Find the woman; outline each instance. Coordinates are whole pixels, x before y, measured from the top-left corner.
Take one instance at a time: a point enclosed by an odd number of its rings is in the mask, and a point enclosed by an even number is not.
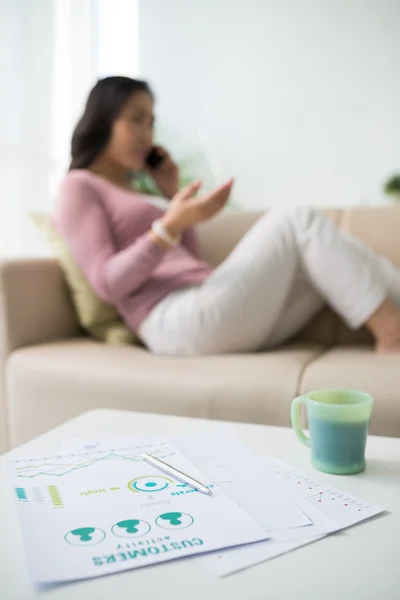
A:
[[[158,147],[156,161],[147,162],[153,143],[153,96],[147,83],[124,77],[109,77],[98,82],[89,95],[84,113],[77,125],[72,138],[72,159],[69,172],[62,184],[56,212],[56,223],[92,287],[102,299],[115,306],[128,326],[138,334],[152,352],[176,355],[202,355],[253,351],[274,346],[292,337],[327,302],[354,330],[364,325],[374,334],[379,351],[400,351],[400,335],[400,272],[386,259],[373,253],[357,241],[340,232],[324,215],[304,207],[270,211],[255,224],[221,265],[213,269],[199,258],[194,226],[211,218],[223,208],[229,196],[232,179],[209,194],[201,194],[199,181],[178,192],[178,169],[166,152]],[[163,211],[150,202],[148,197],[132,191],[131,180],[132,172],[148,169],[165,197],[170,200],[167,210]]]

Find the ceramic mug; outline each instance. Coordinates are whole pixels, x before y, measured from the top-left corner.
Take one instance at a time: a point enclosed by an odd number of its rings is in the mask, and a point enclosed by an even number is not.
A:
[[[322,389],[310,392],[293,400],[291,407],[291,416],[292,426],[297,436],[302,443],[311,449],[311,463],[317,469],[324,472],[341,475],[358,473],[365,469],[365,450],[369,424],[373,406],[373,398],[368,394],[363,392],[341,389]],[[302,403],[306,407],[310,434],[309,439],[303,432],[300,422],[299,408]]]

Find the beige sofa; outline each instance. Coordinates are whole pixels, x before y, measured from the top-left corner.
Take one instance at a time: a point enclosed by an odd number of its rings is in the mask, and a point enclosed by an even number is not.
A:
[[[376,400],[371,429],[377,435],[400,436],[400,355],[379,355],[374,352],[371,337],[364,331],[350,332],[330,310],[326,309],[291,343],[272,352],[254,354],[210,357],[178,358],[151,355],[142,347],[115,347],[99,343],[83,335],[76,320],[59,266],[54,260],[4,260],[0,266],[1,363],[0,432],[0,452],[24,442],[88,409],[106,407],[289,426],[289,409],[292,398],[309,389],[323,387],[341,387],[361,389],[370,392]],[[329,215],[341,228],[352,232],[400,265],[400,206],[327,211]],[[214,264],[221,262],[260,213],[227,212],[199,229],[203,257]]]

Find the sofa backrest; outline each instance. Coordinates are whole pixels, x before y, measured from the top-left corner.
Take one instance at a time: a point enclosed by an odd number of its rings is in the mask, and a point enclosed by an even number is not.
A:
[[[211,265],[216,266],[222,262],[230,253],[239,241],[257,220],[262,216],[263,212],[256,211],[249,212],[227,209],[212,220],[198,226],[197,229],[201,255]]]
[[[375,250],[389,257],[394,263],[400,267],[400,205],[377,207],[358,207],[347,209],[325,210],[324,212],[342,229],[358,237]],[[204,259],[216,266],[224,260],[243,236],[263,213],[259,211],[249,212],[244,212],[236,210],[226,210],[210,222],[198,227],[198,231],[201,253]],[[325,346],[342,345],[355,345],[372,343],[372,337],[366,330],[352,331],[328,308],[324,308],[295,338],[299,341],[307,341],[319,343]]]
[[[388,257],[395,264],[400,268],[400,205],[394,204],[374,207],[355,207],[342,211],[340,225],[341,229],[350,233],[360,239],[375,251]],[[337,325],[334,341],[335,345],[352,345],[356,343],[372,343],[372,336],[364,329],[355,332],[348,329],[341,320],[336,317]]]

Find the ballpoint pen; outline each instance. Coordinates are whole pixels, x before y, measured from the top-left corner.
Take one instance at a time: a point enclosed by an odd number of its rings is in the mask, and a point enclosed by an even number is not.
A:
[[[205,485],[186,474],[178,470],[157,458],[149,454],[145,453],[141,455],[145,461],[159,469],[164,472],[187,484],[191,487],[195,489],[204,494],[211,495],[213,494],[209,487]]]

